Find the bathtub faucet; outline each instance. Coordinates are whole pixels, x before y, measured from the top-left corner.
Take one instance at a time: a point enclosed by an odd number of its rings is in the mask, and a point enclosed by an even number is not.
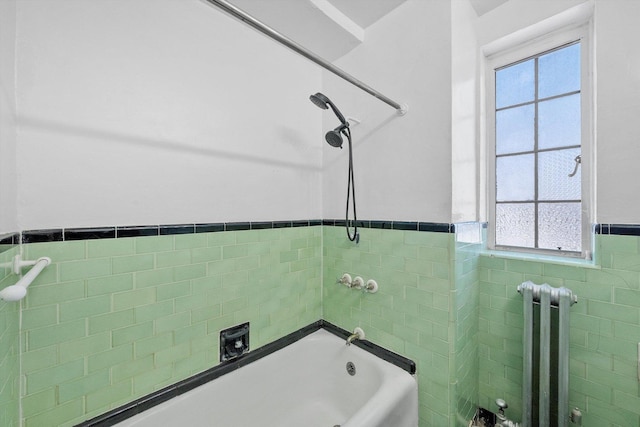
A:
[[[348,337],[346,341],[346,346],[350,346],[353,341],[357,340],[361,340],[365,338],[365,334],[363,330],[359,327],[356,327],[353,332],[353,334]]]

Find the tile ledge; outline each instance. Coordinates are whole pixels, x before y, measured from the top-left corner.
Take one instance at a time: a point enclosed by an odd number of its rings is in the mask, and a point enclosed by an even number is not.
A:
[[[521,252],[514,252],[491,250],[486,249],[479,252],[480,256],[495,258],[510,259],[535,262],[541,262],[560,265],[578,267],[590,269],[601,269],[602,267],[593,260],[588,260],[581,258],[560,257],[548,255],[540,255]]]

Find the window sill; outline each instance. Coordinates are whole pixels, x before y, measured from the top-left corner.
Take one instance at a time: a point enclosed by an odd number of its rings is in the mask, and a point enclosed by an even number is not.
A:
[[[578,267],[592,269],[601,269],[601,266],[593,260],[589,260],[582,258],[561,257],[557,256],[536,254],[520,252],[493,250],[486,249],[479,252],[479,255],[493,258],[512,259],[525,261],[540,262],[568,266]]]

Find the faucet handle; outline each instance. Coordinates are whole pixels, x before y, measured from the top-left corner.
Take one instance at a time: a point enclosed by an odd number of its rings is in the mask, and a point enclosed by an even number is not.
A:
[[[361,288],[362,290],[365,285],[363,277],[357,276],[355,277],[354,277],[352,282],[351,284],[351,288],[360,290]]]
[[[350,274],[346,273],[344,273],[341,277],[336,280],[336,283],[344,285],[348,287],[351,287],[352,285],[352,279]]]
[[[376,281],[370,278],[362,288],[363,292],[371,293],[375,293],[377,292],[379,287]]]
[[[504,410],[508,408],[508,405],[505,400],[498,398],[495,402],[499,409],[500,414],[504,415]]]

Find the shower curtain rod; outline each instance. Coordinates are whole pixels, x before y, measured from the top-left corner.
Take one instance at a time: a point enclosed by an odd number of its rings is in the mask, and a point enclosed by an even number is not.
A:
[[[294,51],[319,65],[338,76],[368,93],[396,109],[399,115],[404,115],[407,111],[409,107],[405,104],[400,104],[392,100],[329,62],[280,33],[225,0],[204,0],[221,9],[256,29],[264,34],[286,46]]]

